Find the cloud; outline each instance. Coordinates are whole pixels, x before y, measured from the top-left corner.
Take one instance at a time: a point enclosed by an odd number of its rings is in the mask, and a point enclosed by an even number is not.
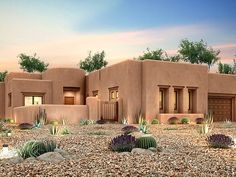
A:
[[[144,50],[148,47],[152,49],[161,48],[165,49],[171,55],[177,52],[179,41],[184,38],[188,38],[192,40],[198,40],[202,38],[202,36],[212,33],[212,27],[205,25],[183,25],[181,26],[174,26],[130,31],[99,33],[88,33],[90,34],[68,31],[63,35],[57,38],[56,37],[46,41],[36,40],[25,43],[18,42],[14,44],[5,45],[1,48],[0,59],[1,63],[0,70],[8,69],[9,70],[17,70],[17,60],[16,56],[21,53],[32,54],[36,52],[39,56],[43,58],[49,62],[51,67],[62,66],[76,66],[80,59],[85,58],[90,50],[97,51],[105,50],[108,60],[110,64],[117,62],[121,60],[128,59],[139,56],[142,52]],[[224,49],[228,55],[227,51],[233,47],[233,51],[235,51],[234,44],[220,44],[216,46]],[[223,57],[225,55],[222,50]]]

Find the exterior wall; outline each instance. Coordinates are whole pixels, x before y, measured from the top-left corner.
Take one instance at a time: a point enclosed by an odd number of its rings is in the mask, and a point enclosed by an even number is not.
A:
[[[168,123],[168,119],[172,117],[177,117],[180,122],[181,120],[181,119],[185,117],[189,119],[190,121],[190,123],[194,123],[196,122],[196,118],[204,118],[204,114],[159,114],[158,118],[159,118],[160,123],[164,124]]]
[[[80,88],[79,93],[80,91],[80,95],[79,97],[80,101],[77,100],[76,103],[83,105],[85,101],[85,73],[83,70],[75,68],[52,68],[54,69],[49,69],[42,74],[42,79],[45,80],[51,80],[52,82],[52,103],[55,104],[64,104],[64,98],[63,87],[78,87]]]
[[[17,79],[15,78],[22,79],[34,79],[41,80],[42,78],[42,74],[29,73],[17,72],[12,72],[8,74],[7,75],[5,79],[5,82],[8,82],[12,80],[13,79]]]
[[[52,96],[51,98],[52,92],[52,83],[51,81],[41,80],[20,79],[19,79],[12,79],[11,81],[7,82],[5,88],[6,88],[5,101],[5,106],[6,104],[5,111],[6,117],[11,117],[13,116],[12,111],[13,113],[13,108],[23,106],[24,104],[24,93],[39,93],[43,94],[44,103],[47,104],[53,103],[52,102]],[[9,96],[8,96],[11,92],[11,106],[9,106]]]
[[[0,119],[5,117],[5,84],[2,82],[0,82]]]
[[[168,86],[167,100],[168,108],[168,113],[174,113],[174,87],[181,87],[184,92],[181,93],[183,97],[182,99],[184,103],[179,104],[184,105],[181,109],[181,113],[187,113],[186,104],[188,100],[186,96],[189,93],[186,91],[188,87],[191,88],[196,88],[197,92],[194,105],[195,105],[195,113],[205,113],[207,110],[208,85],[208,68],[201,65],[183,64],[168,62],[145,60],[142,64],[142,104],[143,112],[145,113],[145,117],[149,120],[151,120],[159,115],[159,88],[162,86]]]
[[[236,83],[236,75],[219,74],[213,73],[209,73],[208,76],[208,91],[210,96],[225,96],[232,97],[232,110],[232,117],[233,121],[236,121]]]
[[[141,62],[130,60],[129,60],[113,65],[91,73],[86,77],[86,89],[87,96],[92,96],[94,90],[98,90],[98,98],[103,101],[109,101],[109,88],[116,87],[118,86],[119,98],[122,98],[122,105],[123,115],[125,117],[129,120],[130,123],[134,123],[137,115],[141,109],[141,101],[140,103],[141,97]]]
[[[86,105],[69,105],[71,106],[65,105],[42,105],[40,106],[27,106],[14,108],[13,112],[14,116],[13,116],[17,124],[18,123],[33,123],[34,121],[34,119],[38,112],[39,108],[40,107],[46,110],[47,116],[48,121],[57,120],[62,120],[62,119],[66,120],[67,123],[72,124],[77,124],[82,119],[88,119],[88,106]]]

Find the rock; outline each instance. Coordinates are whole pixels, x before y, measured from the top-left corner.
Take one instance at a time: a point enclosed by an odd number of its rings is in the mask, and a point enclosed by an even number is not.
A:
[[[156,148],[157,152],[162,152],[163,150],[163,148],[159,146]]]
[[[154,154],[151,150],[139,148],[135,148],[133,149],[132,149],[131,153],[134,154],[145,154],[150,155]]]
[[[32,163],[37,162],[37,159],[34,157],[30,157],[24,160],[26,161],[23,162],[27,162]]]
[[[147,149],[155,153],[156,151],[157,153],[157,148],[153,147],[149,147],[151,148]]]
[[[57,147],[54,151],[54,152],[58,152],[60,154],[65,158],[67,159],[70,158],[70,154],[66,151],[62,149],[57,149]]]
[[[13,157],[6,160],[10,162],[10,163],[14,163],[15,164],[23,162],[24,159],[22,157],[16,156],[17,157]]]
[[[121,152],[118,154],[123,155],[130,155],[132,153],[128,152]]]
[[[46,153],[45,153],[37,157],[38,160],[49,162],[57,163],[62,161],[66,159],[59,153],[57,152],[48,152]]]

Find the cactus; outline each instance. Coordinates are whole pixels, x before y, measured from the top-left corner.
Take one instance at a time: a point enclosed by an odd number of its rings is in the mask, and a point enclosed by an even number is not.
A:
[[[157,143],[155,139],[151,136],[144,136],[139,138],[138,138],[136,142],[136,145],[138,148],[147,149],[151,147],[157,148],[155,147],[157,147]]]
[[[124,134],[119,136],[118,136],[112,139],[112,140],[109,145],[110,149],[114,151],[121,152],[131,152],[131,150],[135,147],[135,143],[136,141],[135,137],[130,135]]]

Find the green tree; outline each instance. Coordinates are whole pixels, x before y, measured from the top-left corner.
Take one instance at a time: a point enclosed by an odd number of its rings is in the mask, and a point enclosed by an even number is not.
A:
[[[92,56],[92,52],[90,51],[88,56],[83,60],[81,60],[79,64],[81,69],[82,69],[88,72],[92,72],[92,71],[101,69],[103,67],[107,66],[108,62],[105,59],[105,52],[103,51],[100,53],[98,52],[93,55]]]
[[[202,40],[201,40],[198,42],[189,41],[188,39],[185,39],[180,42],[179,49],[178,51],[184,61],[192,63],[200,64],[204,63],[207,64],[209,69],[214,64],[219,60],[219,58],[218,56],[220,52],[220,50],[214,50],[210,47],[208,47],[207,43],[206,43]]]
[[[218,72],[222,74],[236,74],[236,62],[234,58],[233,63],[233,65],[228,64],[224,64],[220,62],[218,64]]]
[[[50,64],[46,63],[40,59],[40,58],[36,56],[36,52],[33,56],[30,56],[22,53],[17,57],[21,60],[19,60],[20,68],[21,69],[24,71],[31,73],[34,72],[42,72],[46,70],[47,70],[47,69],[49,65]]]
[[[9,71],[3,71],[5,72],[0,72],[0,82],[4,82],[6,76],[8,72]]]
[[[165,61],[178,62],[180,60],[180,56],[179,55],[173,56],[168,56],[168,54],[163,49],[151,50],[148,48],[147,47],[146,51],[144,51],[143,55],[139,56],[138,59],[139,60],[147,60],[145,59],[156,60]]]

